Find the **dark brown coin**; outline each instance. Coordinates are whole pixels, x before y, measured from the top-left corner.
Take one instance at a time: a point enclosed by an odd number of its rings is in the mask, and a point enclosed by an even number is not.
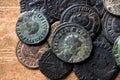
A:
[[[80,5],[77,4],[73,5],[66,9],[63,13],[60,20],[61,23],[65,22],[69,22],[76,23],[88,30],[92,38],[93,37],[94,37],[97,32],[99,31],[100,25],[100,19],[95,9],[87,5],[86,6],[84,5]]]
[[[103,30],[105,34],[103,35],[112,43],[114,43],[116,39],[120,34],[120,17],[118,17],[114,16],[107,12],[104,14],[103,21]]]
[[[58,59],[54,54],[51,49],[48,49],[48,50],[44,52],[40,58],[39,63],[39,68],[42,73],[49,78],[53,80],[59,80],[59,79],[64,77],[68,75],[72,70],[73,66],[70,64],[64,62]]]
[[[25,66],[29,68],[38,68],[38,61],[40,55],[41,57],[41,55],[44,51],[48,49],[48,44],[46,43],[44,43],[38,46],[30,46],[25,44],[20,41],[19,40],[16,50],[16,55],[20,63],[21,63]]]
[[[106,43],[100,42],[94,42],[93,50],[90,57],[85,61],[83,63],[75,64],[74,69],[74,70],[76,74],[79,78],[81,80],[114,80],[115,77],[118,72],[119,69],[118,68],[116,65],[116,64],[112,56],[112,46]]]

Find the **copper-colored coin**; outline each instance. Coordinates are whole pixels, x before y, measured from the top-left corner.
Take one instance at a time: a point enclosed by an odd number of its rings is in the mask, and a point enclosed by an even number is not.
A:
[[[40,44],[42,45],[33,46],[27,45],[20,41],[19,40],[16,50],[16,55],[20,63],[21,63],[25,66],[29,68],[38,68],[38,62],[39,58],[44,51],[48,49],[48,44],[46,43]]]
[[[107,10],[108,11],[113,14],[116,15],[120,16],[120,0],[103,0],[104,5]]]
[[[51,44],[51,38],[52,34],[58,25],[59,25],[60,21],[55,21],[57,22],[54,22],[51,26],[50,34],[47,40],[49,45]]]

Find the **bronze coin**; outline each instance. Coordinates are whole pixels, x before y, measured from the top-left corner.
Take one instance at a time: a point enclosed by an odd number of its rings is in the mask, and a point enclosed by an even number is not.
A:
[[[51,43],[51,38],[52,34],[58,25],[59,25],[60,21],[57,21],[53,23],[50,28],[50,33],[48,38],[47,41],[50,46]]]
[[[48,44],[46,43],[44,43],[40,45],[35,46],[31,46],[27,45],[20,41],[19,41],[16,48],[16,55],[20,63],[21,63],[25,66],[29,68],[38,68],[38,64],[39,56],[41,56],[41,55],[44,51],[48,49]]]
[[[84,28],[79,25],[70,23],[64,23],[62,24],[61,24],[57,27],[60,29],[56,29],[54,33],[53,34],[51,41],[51,47],[53,51],[53,53],[55,53],[58,58],[66,62],[71,63],[77,63],[83,61],[87,58],[88,58],[91,52],[92,48],[92,43],[91,38],[89,34]]]
[[[120,16],[120,0],[103,0],[104,5],[107,11],[115,15],[116,15]]]

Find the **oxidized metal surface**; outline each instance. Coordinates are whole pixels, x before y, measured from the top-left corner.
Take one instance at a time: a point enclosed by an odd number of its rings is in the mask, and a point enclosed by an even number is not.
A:
[[[53,80],[59,80],[59,79],[64,77],[69,74],[72,70],[73,66],[70,64],[64,62],[58,59],[52,51],[52,49],[48,49],[48,50],[44,52],[44,55],[43,53],[39,61],[39,68],[42,73],[49,78]]]
[[[120,34],[120,18],[109,14],[109,13],[106,12],[104,15],[103,22],[103,30],[105,34],[103,35],[106,36],[107,39],[112,43],[114,43],[116,39]]]
[[[120,16],[120,0],[103,0],[104,5],[106,9],[106,10],[115,15],[116,15]]]
[[[29,68],[38,68],[38,62],[39,58],[44,51],[48,49],[48,44],[46,43],[44,43],[38,46],[39,45],[35,46],[31,46],[27,45],[20,41],[19,40],[16,50],[16,55],[20,63],[21,63],[25,66]]]
[[[66,62],[73,63],[81,62],[82,61],[89,57],[90,53],[91,53],[92,45],[92,44],[90,36],[86,30],[82,27],[76,24],[68,23],[64,24],[64,25],[62,24],[57,27],[60,29],[56,29],[55,32],[52,37],[51,42],[52,40],[51,45],[51,47],[54,53],[55,53],[57,57]]]
[[[119,70],[118,67],[117,67],[115,62],[112,56],[112,46],[106,43],[100,42],[94,42],[93,50],[90,57],[85,61],[83,63],[75,64],[74,66],[74,70],[76,74],[79,78],[81,80],[114,80],[115,77]]]
[[[92,38],[93,37],[94,37],[97,32],[99,31],[100,25],[100,19],[95,9],[87,5],[86,6],[84,5],[85,6],[79,5],[77,4],[78,5],[74,4],[76,5],[73,5],[65,10],[62,15],[60,21],[62,22],[60,23],[66,22],[70,22],[79,24],[79,25],[84,27],[84,28],[88,30]]]
[[[48,34],[49,30],[49,25],[46,19],[43,14],[40,13],[36,11],[30,11],[22,13],[18,19],[18,20],[16,24],[16,32],[20,40],[27,44],[35,44],[39,43],[45,39]]]
[[[50,33],[48,38],[47,41],[50,46],[51,43],[51,38],[52,34],[58,25],[59,25],[60,21],[57,21],[53,23],[50,28]]]
[[[113,56],[118,66],[120,67],[120,35],[116,40],[114,44],[113,51]]]

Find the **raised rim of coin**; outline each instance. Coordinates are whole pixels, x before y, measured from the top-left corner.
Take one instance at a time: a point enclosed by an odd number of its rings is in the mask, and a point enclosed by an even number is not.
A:
[[[24,42],[24,43],[34,45],[32,44],[37,44],[43,41],[47,36],[49,32],[49,24],[47,20],[43,14],[37,11],[29,11],[25,12],[20,15],[16,24],[16,32],[19,39]]]

